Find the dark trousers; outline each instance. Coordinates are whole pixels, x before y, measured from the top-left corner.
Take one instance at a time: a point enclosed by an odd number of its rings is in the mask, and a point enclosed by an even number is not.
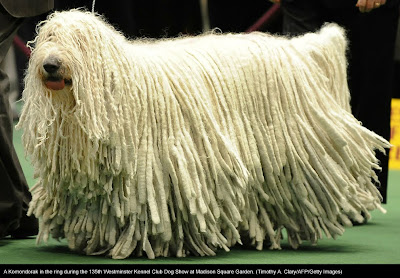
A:
[[[8,98],[8,94],[10,85],[7,75],[0,70],[0,238],[6,231],[15,230],[19,225],[19,220],[23,214],[26,214],[31,197],[26,180],[13,145],[13,124],[11,111]],[[14,18],[5,13],[0,9],[0,62],[2,61],[12,43],[13,37],[24,20]]]
[[[346,29],[349,43],[348,58],[348,81],[351,97],[352,113],[364,126],[389,140],[390,136],[390,123],[391,101],[393,90],[394,66],[394,53],[399,11],[399,0],[388,0],[386,5],[367,13],[361,13],[355,5],[357,0],[282,0],[283,18],[283,30],[285,34],[296,35],[317,30],[326,22],[335,22]],[[380,183],[378,187],[383,197],[383,203],[387,202],[388,155],[384,155],[378,152],[376,157],[380,160],[382,171],[377,171]]]

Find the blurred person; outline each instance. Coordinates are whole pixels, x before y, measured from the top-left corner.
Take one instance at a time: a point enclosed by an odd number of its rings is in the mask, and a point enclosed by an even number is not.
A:
[[[33,216],[28,217],[26,214],[31,197],[27,183],[19,161],[13,145],[13,126],[12,113],[8,97],[8,93],[10,89],[10,84],[8,76],[4,72],[0,70],[0,239],[10,235],[15,238],[23,238],[36,235],[38,231],[38,220]],[[53,0],[0,0],[0,63],[2,62],[12,44],[15,34],[26,18],[47,12],[53,8]]]

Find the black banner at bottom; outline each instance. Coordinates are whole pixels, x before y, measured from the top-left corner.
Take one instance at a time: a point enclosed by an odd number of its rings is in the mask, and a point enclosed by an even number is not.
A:
[[[152,264],[145,264],[141,265],[129,264],[117,264],[107,265],[103,264],[99,265],[89,264],[67,265],[69,264],[47,265],[0,265],[0,277],[11,277],[17,275],[36,275],[53,277],[58,276],[96,276],[100,275],[125,276],[137,275],[142,276],[177,276],[198,275],[205,276],[209,275],[216,276],[234,276],[239,275],[244,277],[263,276],[325,276],[333,277],[350,275],[377,274],[382,275],[391,273],[399,269],[399,265],[364,265],[360,264],[354,265],[313,265],[309,264],[303,265],[240,265],[232,264],[221,265],[181,264],[177,265],[165,264],[158,265]]]

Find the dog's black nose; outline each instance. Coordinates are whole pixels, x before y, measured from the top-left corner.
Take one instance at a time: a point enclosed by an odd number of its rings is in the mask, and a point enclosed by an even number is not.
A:
[[[43,67],[46,72],[51,74],[57,72],[61,65],[61,61],[59,59],[49,56],[51,57],[46,58],[43,64]]]

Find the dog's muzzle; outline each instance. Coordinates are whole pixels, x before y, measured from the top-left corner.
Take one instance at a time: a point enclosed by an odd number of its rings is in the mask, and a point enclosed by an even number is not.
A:
[[[61,65],[61,61],[54,57],[51,56],[44,60],[43,66],[44,70],[49,74],[54,74],[59,70]]]
[[[70,85],[71,84],[71,80],[69,79],[65,79],[61,73],[60,72],[60,71],[62,64],[61,60],[53,56],[49,56],[49,57],[45,59],[43,63],[44,77],[44,83],[47,88],[53,90],[63,90],[66,85]]]

